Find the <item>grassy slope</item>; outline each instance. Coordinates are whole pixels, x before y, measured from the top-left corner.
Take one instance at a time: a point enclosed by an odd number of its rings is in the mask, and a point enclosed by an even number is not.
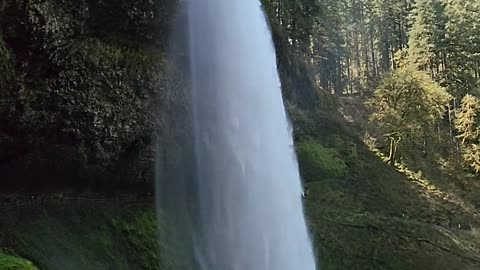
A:
[[[50,270],[103,270],[110,269],[114,270],[157,269],[182,269],[183,265],[178,258],[180,249],[177,242],[158,241],[158,234],[173,235],[164,221],[157,227],[154,208],[148,205],[140,206],[110,207],[64,207],[56,205],[31,210],[13,211],[9,214],[3,215],[0,224],[1,245],[15,251],[22,256],[31,260],[41,269]]]
[[[318,159],[318,164],[309,162],[309,167],[303,168],[306,179],[307,199],[306,206],[310,219],[312,231],[323,269],[476,269],[480,269],[480,237],[475,227],[479,224],[477,207],[454,189],[447,189],[434,180],[412,171],[403,166],[396,168],[386,165],[377,151],[370,150],[360,139],[361,132],[349,128],[332,130],[331,123],[326,122],[313,129],[311,133],[299,139],[303,143],[318,143],[336,153],[330,160]],[[330,166],[340,168],[343,163],[348,164],[342,178],[328,173]],[[323,170],[322,177],[311,177],[311,171]],[[316,132],[318,128],[323,129],[323,134]],[[300,152],[300,161],[304,153]],[[300,121],[300,126],[307,126]]]

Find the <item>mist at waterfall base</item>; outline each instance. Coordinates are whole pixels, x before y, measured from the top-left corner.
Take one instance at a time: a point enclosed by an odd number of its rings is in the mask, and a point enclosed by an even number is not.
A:
[[[170,210],[190,223],[192,253],[193,269],[201,270],[315,270],[316,266],[303,211],[301,184],[291,131],[283,103],[274,47],[264,13],[258,0],[186,0],[183,12],[186,18],[184,42],[188,48],[188,72],[191,77],[192,132],[194,164],[192,181],[180,176],[174,188],[157,192],[159,202],[169,200]],[[158,191],[163,185],[157,185]]]

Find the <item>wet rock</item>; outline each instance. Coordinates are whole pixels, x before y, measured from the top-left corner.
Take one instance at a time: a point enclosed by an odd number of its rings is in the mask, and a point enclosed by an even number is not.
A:
[[[166,142],[172,139],[172,128],[178,120],[177,112],[185,111],[186,101],[181,80],[174,82],[167,80],[167,74],[173,68],[165,56],[165,43],[174,1],[136,1],[6,0],[0,6],[0,170],[8,172],[4,182],[13,185],[44,181],[70,185],[74,183],[81,185],[92,186],[105,182],[146,182],[150,181],[153,153],[151,135],[155,132]]]

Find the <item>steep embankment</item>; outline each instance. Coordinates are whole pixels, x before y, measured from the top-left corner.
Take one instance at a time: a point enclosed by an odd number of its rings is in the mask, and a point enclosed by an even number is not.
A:
[[[296,117],[298,130],[303,134],[299,139],[298,153],[308,195],[306,204],[316,245],[319,249],[319,257],[323,259],[324,269],[478,269],[480,261],[480,236],[477,229],[479,224],[478,205],[475,200],[471,200],[471,192],[475,192],[476,185],[469,184],[470,192],[460,191],[453,182],[458,180],[454,178],[449,179],[451,185],[445,185],[441,179],[428,177],[420,172],[413,172],[403,165],[393,167],[385,163],[380,152],[367,146],[363,141],[364,130],[359,130],[355,122],[365,121],[365,111],[358,113],[359,106],[349,107],[342,103],[345,118],[351,122],[341,120],[343,129],[329,127],[315,121],[314,115]],[[319,126],[323,130],[323,134],[316,130]]]

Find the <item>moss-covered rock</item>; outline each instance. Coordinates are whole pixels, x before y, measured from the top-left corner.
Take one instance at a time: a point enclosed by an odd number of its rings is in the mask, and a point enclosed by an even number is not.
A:
[[[9,98],[10,89],[12,88],[12,84],[14,79],[15,72],[14,67],[14,63],[11,50],[8,47],[4,41],[2,36],[0,32],[0,118],[1,116],[1,112],[5,112],[9,110],[12,103],[10,96]]]
[[[155,132],[166,143],[172,143],[175,123],[182,120],[180,116],[185,109],[186,97],[182,80],[167,80],[167,73],[171,73],[174,68],[164,54],[174,1],[97,1],[9,0],[0,6],[0,44],[0,85],[3,89],[0,95],[0,167],[5,173],[4,185],[31,182],[39,183],[50,181],[50,185],[97,184],[108,181],[114,185],[135,182],[144,182],[150,178],[153,149],[150,137]],[[54,180],[43,168],[56,167],[55,174],[63,176]],[[14,73],[17,78],[13,84]]]
[[[5,254],[0,251],[0,269],[3,270],[38,270],[38,268],[33,265],[33,263],[27,260],[14,256]]]
[[[315,141],[306,141],[297,144],[297,152],[303,178],[307,181],[319,181],[323,179],[333,179],[345,176],[347,169],[346,163],[340,158],[340,156],[334,148],[327,148]]]
[[[13,62],[13,58],[10,50],[5,43],[2,36],[0,34],[0,88],[3,89],[11,86],[8,85],[12,82],[12,81],[14,74]]]

